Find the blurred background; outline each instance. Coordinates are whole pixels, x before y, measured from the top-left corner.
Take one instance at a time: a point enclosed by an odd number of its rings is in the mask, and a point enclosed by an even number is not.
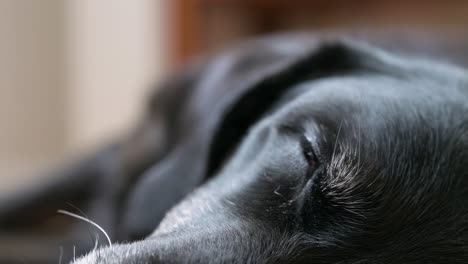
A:
[[[383,46],[401,48],[410,52],[434,56],[468,66],[468,1],[406,1],[364,0],[347,1],[331,0],[0,0],[0,199],[20,190],[29,192],[47,177],[48,173],[38,173],[64,161],[72,160],[127,135],[133,126],[138,122],[150,92],[160,80],[199,54],[212,53],[254,36],[289,31],[363,32]],[[57,222],[68,228],[62,217],[52,218],[52,227],[59,236],[55,241],[47,227],[37,235],[28,230],[14,230],[10,237],[0,232],[0,263],[5,259],[22,260],[18,263],[44,263],[48,263],[58,255],[56,241],[62,242],[67,237],[74,246],[77,237],[58,228]],[[66,248],[70,257],[70,243]],[[71,224],[77,221],[66,218]]]
[[[168,61],[167,50],[168,13],[166,1],[140,0],[107,0],[103,1],[85,0],[70,1],[66,0],[0,0],[0,193],[4,194],[22,185],[40,180],[37,172],[54,164],[59,160],[72,158],[120,135],[135,121],[143,106],[144,97],[153,82],[160,78]]]
[[[35,172],[48,167],[60,160],[73,158],[126,133],[141,113],[147,93],[159,79],[197,54],[211,52],[236,43],[251,36],[280,31],[297,30],[346,30],[352,28],[371,28],[377,32],[388,32],[410,28],[433,31],[443,36],[465,31],[468,24],[468,1],[357,1],[309,0],[303,1],[259,0],[43,0],[0,0],[0,194],[4,195],[22,186],[42,180]]]

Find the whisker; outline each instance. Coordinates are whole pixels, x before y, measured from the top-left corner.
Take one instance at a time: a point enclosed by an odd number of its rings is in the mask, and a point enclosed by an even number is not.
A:
[[[361,154],[361,125],[362,124],[358,123],[358,151],[357,149],[358,153],[358,160],[357,169],[360,170]]]
[[[95,244],[93,250],[94,251],[97,249],[99,240],[99,234],[97,233],[95,233]]]
[[[58,213],[70,216],[86,222],[94,226],[100,230],[105,236],[107,240],[110,247],[112,247],[112,243],[110,238],[104,229],[96,223],[86,218],[76,214],[63,210],[57,210],[57,214]]]
[[[332,160],[334,159],[336,151],[338,141],[342,127],[343,123],[343,118],[340,122],[340,123],[337,133],[335,140],[334,148],[333,151],[331,159]]]
[[[81,209],[70,202],[66,202],[66,204],[70,206],[71,207],[72,207],[76,210],[82,215],[86,218],[89,219],[88,215],[84,213]]]
[[[99,241],[94,239],[96,239],[100,238],[99,237],[98,233],[92,233],[90,229],[88,228],[87,227],[88,234],[90,239],[93,244],[95,244],[95,248],[94,249],[98,248],[97,247],[96,245],[98,242]]]
[[[90,236],[91,242],[95,244],[93,251],[96,250],[97,246],[98,246],[99,236],[97,233],[92,234],[90,230],[91,229],[87,229]],[[89,219],[88,215],[77,206],[76,206],[70,202],[67,202],[67,206],[68,205],[76,210],[83,216],[88,219]],[[94,238],[93,240],[93,236],[94,234]],[[95,239],[97,240],[94,240]]]
[[[75,263],[76,259],[76,249],[74,244],[73,246],[73,260]]]
[[[59,264],[63,263],[62,262],[63,252],[63,248],[61,245],[59,248],[60,252],[59,259]]]

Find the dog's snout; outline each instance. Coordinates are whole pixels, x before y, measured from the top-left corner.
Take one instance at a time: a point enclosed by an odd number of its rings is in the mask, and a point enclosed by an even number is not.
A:
[[[184,232],[179,232],[163,235],[152,236],[143,241],[134,242],[129,244],[115,245],[111,247],[102,248],[78,260],[73,264],[100,264],[119,263],[126,264],[149,263],[155,264],[182,263],[234,263],[252,263],[252,254],[256,254],[260,258],[254,263],[290,263],[294,256],[283,253],[284,248],[292,248],[297,243],[297,239],[291,239],[274,229],[266,229],[259,226],[248,226],[244,223],[234,221],[227,225],[221,225],[211,228],[198,228]]]

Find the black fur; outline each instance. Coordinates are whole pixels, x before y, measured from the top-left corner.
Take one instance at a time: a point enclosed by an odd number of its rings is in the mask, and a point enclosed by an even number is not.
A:
[[[139,167],[132,164],[133,175],[154,163],[153,167],[135,179],[126,179],[120,195],[122,201],[115,230],[123,240],[141,240],[101,248],[80,259],[77,263],[456,263],[468,263],[468,74],[462,69],[428,60],[400,57],[361,43],[345,40],[333,40],[322,42],[307,38],[290,38],[286,37],[254,42],[208,61],[192,65],[189,71],[153,100],[149,123],[159,121],[160,144]]]

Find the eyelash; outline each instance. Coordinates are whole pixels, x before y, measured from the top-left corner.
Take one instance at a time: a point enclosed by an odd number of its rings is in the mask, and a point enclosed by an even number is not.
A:
[[[321,162],[318,154],[314,148],[312,143],[305,135],[301,135],[301,139],[300,143],[303,151],[303,154],[308,164],[311,169],[317,169],[319,166]]]

